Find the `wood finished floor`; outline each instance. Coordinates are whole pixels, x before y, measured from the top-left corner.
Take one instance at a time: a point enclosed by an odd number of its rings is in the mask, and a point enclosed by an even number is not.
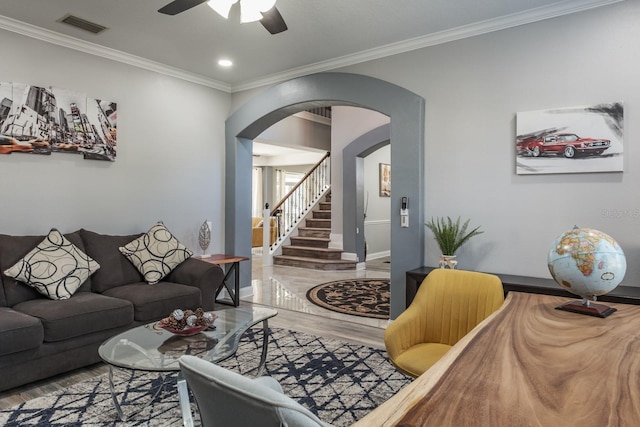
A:
[[[263,305],[278,308],[278,315],[269,321],[269,326],[294,330],[355,343],[375,348],[384,348],[383,337],[386,321],[338,314],[312,305],[306,301],[305,294],[309,288],[318,284],[343,278],[364,277],[389,278],[389,272],[383,270],[366,270],[346,272],[321,272],[289,267],[262,267],[260,260],[253,263],[252,281],[253,295],[242,298],[240,306]],[[35,398],[51,393],[61,391],[72,385],[108,372],[107,366],[101,363],[84,368],[35,383],[0,393],[0,409],[6,409]],[[221,309],[225,307],[217,305],[215,309]]]

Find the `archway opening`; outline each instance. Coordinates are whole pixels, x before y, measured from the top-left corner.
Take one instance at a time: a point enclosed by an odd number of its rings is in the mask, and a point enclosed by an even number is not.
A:
[[[348,105],[374,110],[390,117],[391,163],[391,180],[394,190],[391,195],[391,251],[394,255],[391,264],[391,319],[396,317],[405,309],[405,272],[422,265],[424,258],[424,214],[423,209],[424,165],[424,98],[400,87],[381,80],[361,75],[342,73],[321,73],[295,79],[273,86],[249,101],[226,120],[225,238],[225,252],[250,257],[251,249],[251,229],[247,226],[251,221],[251,194],[252,140],[269,127],[286,116],[318,106],[339,105]],[[400,227],[400,207],[403,196],[411,200],[411,211],[410,220],[406,227]],[[356,234],[355,223],[349,223],[345,215],[343,219],[343,233],[345,237]],[[242,286],[249,286],[251,269],[241,271],[240,282]],[[345,251],[358,250],[350,247],[345,240]],[[343,206],[353,205],[353,201],[343,201]]]

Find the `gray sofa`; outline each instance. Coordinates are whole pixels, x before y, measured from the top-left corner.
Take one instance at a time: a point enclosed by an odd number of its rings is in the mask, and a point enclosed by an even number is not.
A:
[[[175,308],[200,308],[213,311],[216,290],[222,285],[224,274],[220,267],[191,257],[179,265],[160,282],[154,285],[147,284],[137,269],[117,250],[142,234],[124,236],[104,235],[83,229],[64,235],[68,240],[100,264],[100,268],[68,300],[51,300],[25,284],[4,275],[5,271],[41,242],[45,236],[13,236],[0,234],[0,373],[0,392],[75,369],[93,364],[100,361],[97,350],[102,342],[122,331],[166,317]]]

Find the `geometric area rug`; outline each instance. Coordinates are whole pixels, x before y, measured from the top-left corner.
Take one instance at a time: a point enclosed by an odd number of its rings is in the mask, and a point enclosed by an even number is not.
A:
[[[287,395],[305,406],[325,422],[338,426],[348,426],[366,415],[409,383],[411,379],[398,372],[389,362],[385,351],[342,341],[279,328],[271,328],[265,373],[279,381]],[[89,426],[93,427],[112,426],[118,427],[133,426],[180,426],[182,422],[176,387],[176,372],[167,374],[119,369],[114,371],[116,386],[125,414],[146,405],[144,409],[125,422],[116,422],[116,414],[110,394],[107,374],[71,386],[63,391],[50,394],[28,401],[10,409],[0,411],[0,425],[9,427],[36,426]],[[229,369],[249,376],[260,360],[262,329],[256,328],[248,331],[241,340],[237,355],[219,364]],[[195,425],[200,425],[197,407],[192,398],[192,411]],[[164,387],[152,401],[151,399],[158,387]]]
[[[326,309],[344,314],[381,319],[389,319],[390,297],[390,280],[381,278],[374,279],[370,278],[356,278],[352,279],[344,279],[321,284],[313,287],[306,292],[307,299],[314,304]]]

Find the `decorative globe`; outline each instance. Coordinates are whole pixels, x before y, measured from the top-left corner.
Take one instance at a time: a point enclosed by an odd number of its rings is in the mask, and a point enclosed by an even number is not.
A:
[[[588,300],[595,300],[597,296],[604,295],[616,288],[623,280],[626,270],[626,259],[624,253],[615,240],[605,233],[593,229],[577,227],[560,235],[554,242],[548,254],[548,268],[554,280],[565,289]]]

